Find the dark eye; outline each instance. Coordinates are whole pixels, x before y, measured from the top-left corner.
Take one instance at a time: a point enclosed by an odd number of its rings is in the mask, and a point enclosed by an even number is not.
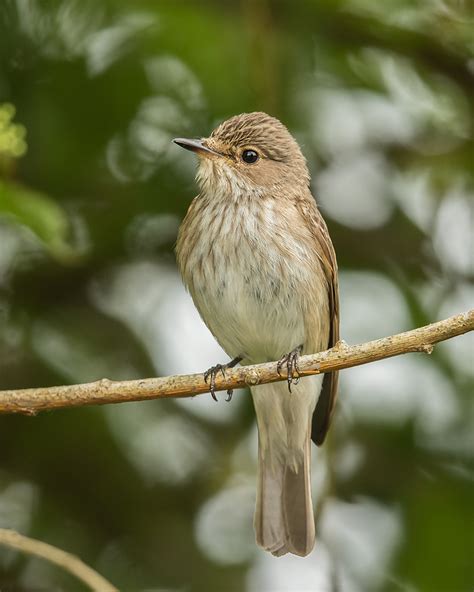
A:
[[[255,150],[247,149],[242,152],[242,156],[241,156],[243,161],[248,164],[252,164],[256,162],[258,160],[259,156],[257,152]]]

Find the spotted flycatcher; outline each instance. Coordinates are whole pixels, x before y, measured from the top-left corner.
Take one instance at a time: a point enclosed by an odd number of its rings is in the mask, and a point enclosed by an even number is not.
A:
[[[205,323],[232,361],[212,368],[204,375],[209,378],[213,396],[215,373],[238,363],[249,364],[280,360],[279,364],[288,374],[288,385],[282,382],[251,387],[257,419],[259,438],[258,488],[254,522],[257,544],[278,556],[289,552],[305,557],[314,547],[315,533],[310,480],[311,439],[319,446],[325,439],[335,402],[337,387],[337,373],[308,377],[298,382],[297,363],[299,353],[313,353],[332,347],[339,339],[339,316],[337,266],[334,250],[325,224],[310,190],[310,178],[305,159],[297,143],[281,122],[265,113],[258,112],[235,116],[219,125],[208,138],[173,140],[179,145],[199,155],[198,181],[201,191],[193,201],[180,228],[176,251],[180,272]]]

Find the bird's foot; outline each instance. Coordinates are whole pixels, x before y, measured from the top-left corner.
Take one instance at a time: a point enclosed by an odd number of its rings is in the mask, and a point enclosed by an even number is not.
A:
[[[219,372],[222,374],[223,378],[225,378],[225,373],[226,365],[217,364],[217,365],[211,367],[204,372],[204,380],[206,384],[209,382],[211,397],[216,401],[218,400],[215,393],[215,385],[216,377]]]
[[[218,400],[215,393],[215,387],[216,377],[220,372],[225,379],[225,372],[227,368],[232,368],[239,363],[242,359],[241,357],[237,357],[232,360],[226,364],[218,364],[209,368],[204,374],[204,381],[208,384],[209,382],[211,397],[216,401]],[[226,401],[229,402],[232,400],[233,389],[228,389]]]
[[[298,364],[298,360],[302,350],[302,344],[284,356],[278,361],[277,367],[277,371],[280,377],[282,374],[281,369],[282,371],[283,366],[286,366],[287,372],[287,377],[288,389],[290,393],[292,392],[291,388],[292,384],[298,384],[300,377],[299,369]]]

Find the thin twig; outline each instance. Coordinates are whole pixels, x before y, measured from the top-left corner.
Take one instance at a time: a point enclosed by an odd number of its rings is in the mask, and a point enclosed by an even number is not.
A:
[[[95,571],[84,563],[77,557],[51,545],[22,535],[12,530],[0,528],[0,544],[20,551],[28,554],[37,556],[59,566],[74,576],[85,584],[95,592],[119,592],[116,588]]]
[[[0,413],[18,413],[34,415],[41,411],[51,409],[126,402],[150,399],[188,397],[209,392],[209,386],[204,382],[202,374],[194,374],[126,381],[112,381],[105,378],[96,382],[74,385],[14,390],[0,391]],[[471,310],[438,322],[406,332],[361,344],[350,346],[342,342],[332,349],[320,353],[302,356],[299,361],[299,374],[305,376],[339,370],[411,352],[431,353],[434,344],[474,330],[474,309]],[[285,375],[278,376],[276,361],[262,364],[247,366],[227,371],[225,377],[219,376],[216,379],[215,391],[232,389],[285,380]]]

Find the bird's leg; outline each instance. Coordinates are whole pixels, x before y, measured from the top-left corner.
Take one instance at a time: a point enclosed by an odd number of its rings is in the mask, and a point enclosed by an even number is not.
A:
[[[218,400],[215,393],[215,383],[216,377],[219,372],[222,374],[223,378],[225,378],[225,371],[226,369],[235,367],[243,358],[238,356],[232,360],[225,365],[218,364],[209,368],[204,374],[204,379],[207,385],[208,381],[209,381],[211,397],[216,401]],[[230,401],[232,397],[233,392],[232,388],[227,391],[227,395],[226,401]]]
[[[291,388],[292,384],[298,384],[300,376],[298,365],[298,360],[302,350],[303,346],[301,345],[285,355],[278,361],[277,367],[277,371],[280,377],[282,375],[281,372],[283,366],[286,365],[287,373],[287,380],[289,392],[292,393]]]

